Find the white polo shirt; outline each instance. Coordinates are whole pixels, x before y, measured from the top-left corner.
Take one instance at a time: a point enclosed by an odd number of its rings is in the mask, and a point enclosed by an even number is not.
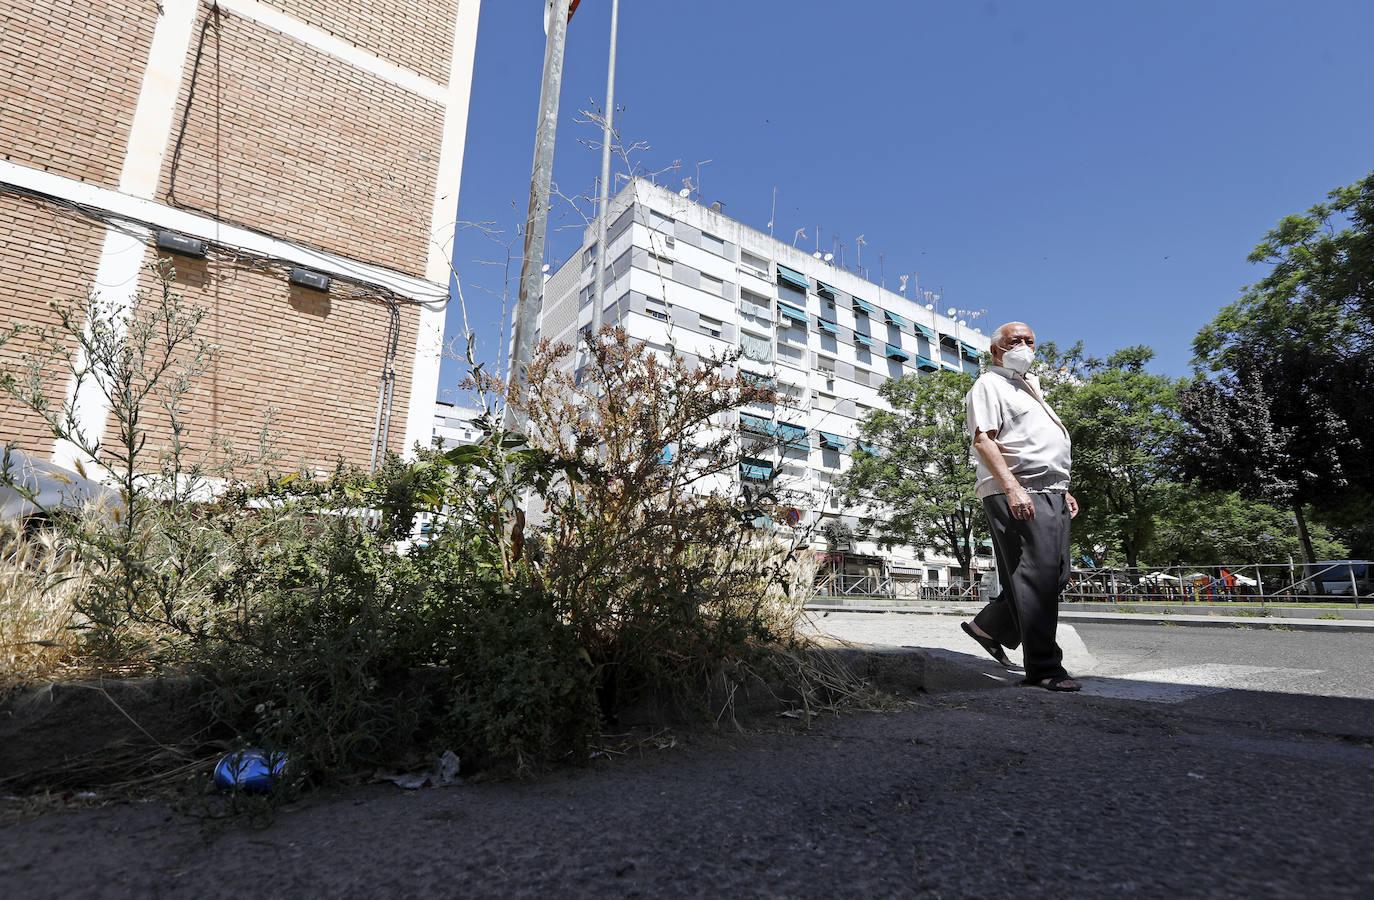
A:
[[[993,366],[979,377],[966,397],[967,427],[972,438],[980,431],[991,434],[1014,477],[1029,492],[1063,491],[1069,488],[1071,464],[1071,441],[1064,425],[1042,397],[1037,376],[1019,375],[1006,367]],[[1002,492],[993,474],[975,451],[970,449],[970,458],[977,468],[977,496],[982,499]]]

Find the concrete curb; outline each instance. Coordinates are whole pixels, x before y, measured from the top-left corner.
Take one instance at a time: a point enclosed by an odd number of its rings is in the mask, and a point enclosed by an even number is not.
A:
[[[1165,624],[1193,627],[1240,627],[1245,628],[1374,634],[1374,621],[1356,620],[1328,620],[1263,616],[1184,615],[1142,613],[1078,612],[1061,607],[1060,620],[1093,624]],[[807,604],[805,610],[816,612],[893,613],[907,615],[940,615],[971,616],[979,610],[976,606],[920,607],[904,607],[889,605]]]

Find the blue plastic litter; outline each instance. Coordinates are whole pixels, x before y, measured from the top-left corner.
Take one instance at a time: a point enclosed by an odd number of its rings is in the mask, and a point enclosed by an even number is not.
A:
[[[214,784],[221,790],[238,790],[251,793],[263,793],[271,790],[284,771],[287,761],[286,753],[280,752],[268,753],[258,749],[251,748],[226,754],[217,764],[214,771]]]

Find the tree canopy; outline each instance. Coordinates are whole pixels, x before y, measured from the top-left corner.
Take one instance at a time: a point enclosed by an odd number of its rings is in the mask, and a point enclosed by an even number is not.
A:
[[[1303,508],[1310,504],[1335,505],[1348,501],[1353,494],[1374,495],[1374,244],[1374,177],[1373,173],[1355,184],[1332,191],[1328,202],[1314,205],[1306,214],[1285,216],[1251,253],[1250,261],[1271,266],[1269,272],[1202,329],[1193,343],[1199,378],[1183,395],[1179,408],[1193,432],[1183,459],[1186,470],[1214,488],[1235,489],[1252,498],[1286,506],[1294,511],[1309,561],[1315,556]]]
[[[880,504],[884,512],[875,521],[875,533],[881,544],[926,547],[953,557],[967,574],[985,529],[981,502],[975,496],[976,478],[970,459],[970,438],[966,431],[964,399],[974,380],[967,374],[945,371],[927,375],[909,375],[885,382],[878,392],[893,410],[873,410],[859,423],[863,442],[875,446],[876,454],[858,448],[851,467],[838,484],[846,503]]]

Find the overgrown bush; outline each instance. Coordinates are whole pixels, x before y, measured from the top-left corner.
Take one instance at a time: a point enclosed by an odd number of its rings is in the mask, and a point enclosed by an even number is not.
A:
[[[219,452],[220,466],[188,453],[180,403],[210,352],[195,335],[199,312],[185,308],[160,270],[162,290],[141,298],[126,329],[94,300],[63,315],[64,332],[46,336],[53,355],[0,375],[0,385],[45,418],[56,437],[74,445],[118,487],[122,507],[114,515],[50,518],[76,578],[64,624],[82,639],[79,656],[108,665],[134,662],[195,675],[224,742],[287,751],[296,784],[323,781],[446,748],[476,762],[508,762],[521,769],[560,758],[582,759],[605,716],[648,695],[704,711],[710,689],[741,664],[757,667],[793,639],[799,538],[783,541],[771,527],[789,498],[776,484],[736,494],[733,475],[745,450],[730,412],[745,403],[777,403],[775,392],[735,370],[731,358],[687,362],[660,356],[611,328],[578,350],[545,344],[531,368],[527,392],[506,398],[501,385],[475,365],[469,385],[488,409],[477,444],[388,461],[374,474],[341,465],[331,473],[272,471],[267,449],[250,458]],[[110,402],[116,439],[108,446],[79,432],[71,408],[47,406],[51,390],[37,376],[55,359],[99,386]],[[512,403],[529,424],[522,434],[501,425],[501,402]],[[151,405],[170,444],[157,452]],[[587,359],[578,379],[569,370],[574,351]],[[414,530],[418,515],[431,523],[424,536]],[[44,584],[29,596],[56,597]]]

